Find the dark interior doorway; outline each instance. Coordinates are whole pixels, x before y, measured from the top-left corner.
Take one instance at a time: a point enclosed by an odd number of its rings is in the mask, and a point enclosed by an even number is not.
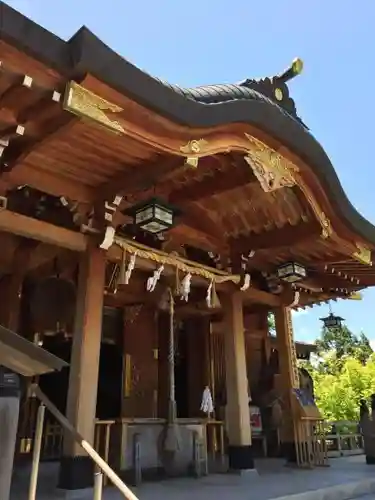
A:
[[[102,342],[99,369],[99,376],[97,406],[97,418],[102,419],[108,419],[119,418],[121,414],[122,391],[123,351],[123,310],[118,308],[113,308],[105,307],[103,313]]]
[[[96,417],[100,419],[108,419],[117,418],[121,415],[123,350],[122,348],[123,326],[122,310],[113,308],[103,308],[102,340],[99,367],[99,374]],[[40,377],[40,387],[61,412],[65,414],[69,381],[69,367],[58,373],[47,374]],[[43,338],[43,347],[50,352],[70,363],[72,340],[61,335],[57,335]]]

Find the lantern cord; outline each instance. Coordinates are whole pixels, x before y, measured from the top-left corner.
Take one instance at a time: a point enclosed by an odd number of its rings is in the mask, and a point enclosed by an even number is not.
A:
[[[331,302],[329,302],[329,314],[332,314],[332,309]]]

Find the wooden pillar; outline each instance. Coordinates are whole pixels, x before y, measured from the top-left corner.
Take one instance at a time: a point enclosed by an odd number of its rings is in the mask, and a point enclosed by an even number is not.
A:
[[[226,387],[227,401],[226,412],[226,421],[229,443],[228,449],[229,467],[234,470],[241,471],[254,469],[249,411],[249,401],[244,332],[243,311],[242,297],[240,293],[235,293],[231,295],[225,295],[221,299],[224,314],[225,338]]]
[[[92,445],[94,440],[97,394],[102,326],[103,298],[104,290],[106,255],[101,249],[91,248],[81,256],[79,267],[79,277],[75,324],[70,365],[69,385],[67,403],[67,418],[81,435]],[[79,446],[67,434],[64,438],[64,448],[60,468],[59,487],[69,490],[81,489],[92,486],[94,468],[91,460]]]
[[[295,439],[295,426],[292,399],[293,395],[292,390],[299,387],[299,376],[295,346],[290,308],[284,307],[280,307],[275,310],[275,323],[277,338],[280,377],[278,386],[277,388],[282,398],[283,416],[283,424],[280,435],[283,453],[289,461],[296,462]]]

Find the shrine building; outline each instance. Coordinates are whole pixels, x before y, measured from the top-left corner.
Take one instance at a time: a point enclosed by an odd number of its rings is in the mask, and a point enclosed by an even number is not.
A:
[[[0,294],[0,323],[70,363],[61,373],[42,375],[38,381],[41,390],[122,477],[131,481],[137,471],[144,479],[186,473],[200,456],[209,472],[225,466],[238,471],[254,469],[254,456],[282,456],[301,465],[319,465],[324,452],[317,434],[321,418],[307,373],[298,369],[297,358],[307,359],[314,347],[294,342],[290,311],[337,299],[354,299],[364,289],[375,284],[372,256],[375,245],[375,227],[357,212],[346,196],[331,162],[299,113],[290,91],[290,82],[302,72],[302,60],[296,59],[285,71],[259,79],[247,78],[243,82],[185,88],[154,78],[136,67],[83,27],[66,42],[0,1]],[[64,433],[51,415],[47,415],[44,443],[44,459],[60,460],[60,487],[79,490],[93,483],[93,465],[84,451]],[[17,459],[27,460],[32,450],[36,412],[35,403],[25,390],[20,419]],[[314,452],[305,454],[305,446],[311,440]],[[292,84],[304,86],[302,75]],[[333,326],[342,319],[332,314]],[[208,399],[201,405],[205,388]]]

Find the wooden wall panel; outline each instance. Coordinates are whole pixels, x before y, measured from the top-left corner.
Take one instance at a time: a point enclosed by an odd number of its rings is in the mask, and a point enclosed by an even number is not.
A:
[[[138,305],[125,307],[124,316],[124,353],[129,364],[128,370],[124,367],[130,378],[129,390],[129,394],[124,394],[123,416],[130,417],[151,417],[156,416],[157,410],[156,406],[157,402],[155,395],[158,389],[158,361],[155,355],[155,350],[157,346],[157,327],[155,310],[151,307]]]

